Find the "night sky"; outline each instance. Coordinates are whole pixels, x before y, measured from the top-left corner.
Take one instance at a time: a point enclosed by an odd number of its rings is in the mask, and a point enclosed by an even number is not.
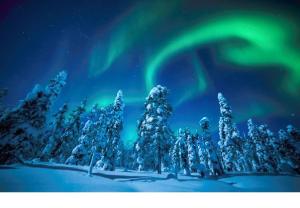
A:
[[[300,14],[300,4],[295,1],[232,1],[225,3],[214,0],[207,1],[195,0],[135,1],[117,0],[82,1],[52,0],[1,0],[0,5],[0,87],[8,88],[9,92],[4,101],[9,106],[15,106],[33,87],[36,83],[45,84],[61,70],[66,70],[69,74],[67,84],[52,110],[54,111],[65,102],[70,103],[71,107],[78,105],[82,99],[87,98],[89,107],[96,103],[106,105],[112,102],[119,88],[123,90],[125,102],[125,127],[122,138],[130,145],[136,138],[136,123],[143,111],[143,102],[150,89],[155,85],[160,84],[166,86],[170,91],[170,102],[174,109],[170,124],[173,130],[182,127],[199,128],[198,121],[204,116],[208,116],[215,130],[218,123],[219,111],[217,100],[217,93],[222,91],[232,107],[235,119],[242,131],[246,128],[246,120],[250,117],[260,123],[267,123],[274,132],[290,123],[300,128]]]

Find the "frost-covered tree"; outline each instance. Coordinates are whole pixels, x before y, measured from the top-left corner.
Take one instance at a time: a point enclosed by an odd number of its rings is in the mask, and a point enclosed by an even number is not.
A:
[[[84,100],[81,104],[74,109],[71,113],[65,124],[64,132],[63,133],[59,140],[59,141],[56,146],[55,151],[52,152],[51,155],[50,161],[60,163],[65,163],[66,159],[71,155],[73,149],[77,144],[78,139],[79,139],[81,127],[81,118],[84,112],[85,112],[86,100]]]
[[[285,128],[287,128],[287,132],[291,138],[292,137],[296,142],[300,142],[300,131],[297,129],[292,125],[289,125]]]
[[[208,151],[207,151],[204,139],[205,138],[201,136],[196,134],[195,136],[198,137],[198,152],[200,164],[199,163],[198,169],[197,171],[203,176],[208,173],[209,167],[209,160]]]
[[[123,128],[123,115],[124,107],[123,94],[121,90],[119,90],[116,97],[115,98],[114,104],[107,107],[106,112],[107,121],[106,134],[106,138],[107,140],[105,146],[103,150],[101,159],[98,163],[98,166],[105,170],[109,170],[111,171],[115,170],[118,151],[118,146],[120,143],[120,135]]]
[[[49,138],[46,145],[43,150],[40,159],[43,161],[47,161],[51,158],[55,156],[57,150],[60,146],[63,141],[62,140],[62,135],[64,134],[66,122],[66,114],[68,110],[68,105],[65,103],[59,110],[58,112],[54,114],[54,121],[52,125],[51,124],[49,130],[45,132],[45,135],[50,137]]]
[[[204,160],[205,162],[203,163],[208,165],[207,166],[207,171],[208,169],[210,175],[222,175],[223,173],[222,164],[221,166],[221,161],[218,154],[217,148],[214,143],[213,144],[212,137],[210,131],[210,126],[209,121],[207,117],[203,117],[199,122],[201,130],[201,138],[203,142],[203,146],[202,144],[203,150],[201,150],[201,155],[203,151],[207,152],[204,154],[206,158],[207,158],[207,162],[206,164],[206,160]]]
[[[294,141],[289,136],[285,130],[280,129],[278,133],[280,143],[278,151],[279,151],[280,159],[280,168],[278,168],[282,171],[290,171],[286,169],[287,166],[297,172],[299,175],[300,171],[300,156],[298,152],[296,150]]]
[[[243,155],[241,151],[242,149],[241,142],[241,138],[237,129],[233,121],[232,111],[225,98],[222,94],[223,93],[218,93],[218,99],[220,107],[220,111],[221,115],[219,122],[219,132],[220,140],[218,144],[219,144],[221,152],[222,158],[222,163],[226,171],[242,171],[243,169],[243,160],[240,160],[241,156]]]
[[[92,142],[97,132],[97,124],[93,123],[90,119],[85,124],[82,130],[82,133],[78,140],[79,144],[72,150],[72,153],[70,157],[66,160],[66,164],[77,165],[87,165],[90,163],[92,147]]]
[[[91,151],[92,155],[90,163],[89,174],[91,174],[94,166],[101,168],[103,164],[101,159],[107,143],[107,124],[109,124],[109,118],[106,114],[107,111],[106,108],[100,108],[97,110],[93,112],[97,112],[97,115],[98,119],[94,119],[94,123],[97,124],[96,131],[96,136],[93,138]]]
[[[180,172],[181,161],[180,148],[180,144],[179,146],[180,140],[177,140],[174,145],[171,152],[172,169],[177,179],[178,172]]]
[[[256,154],[252,153],[250,154],[254,157],[251,158],[252,163],[252,167],[254,171],[263,172],[275,172],[277,168],[276,159],[272,157],[271,150],[271,141],[274,138],[270,138],[268,137],[272,136],[270,131],[268,130],[266,125],[262,125],[258,127],[252,120],[253,119],[249,119],[248,122],[248,135],[253,143],[254,149],[255,147]]]
[[[163,163],[167,160],[163,158],[168,158],[171,146],[170,141],[172,138],[172,132],[169,127],[168,120],[171,114],[172,110],[167,100],[168,91],[167,88],[158,85],[151,90],[148,97],[146,98],[145,107],[145,111],[140,121],[138,121],[138,139],[135,147],[137,151],[137,161],[139,164],[139,170],[147,169],[151,169],[156,170],[160,175]]]
[[[191,172],[197,172],[198,168],[200,163],[199,158],[198,145],[197,147],[198,141],[198,136],[192,134],[189,129],[186,129],[185,133],[185,137],[188,150],[189,165],[190,167]]]
[[[44,89],[37,85],[34,88],[27,96],[24,100],[20,102],[18,106],[3,115],[0,119],[0,136],[1,140],[0,147],[0,163],[8,163],[15,162],[17,157],[27,159],[31,159],[40,153],[42,144],[38,138],[46,123],[47,114],[54,100],[59,94],[66,83],[65,81],[67,76],[66,72],[62,71],[53,79],[49,83]]]
[[[253,171],[257,172],[261,170],[262,168],[260,164],[259,154],[260,156],[261,154],[261,149],[259,146],[257,149],[256,144],[261,144],[260,137],[259,133],[258,128],[253,122],[252,119],[249,119],[247,125],[248,123],[248,137],[245,148],[245,155],[248,159],[249,163],[251,164],[252,170]]]
[[[269,129],[266,130],[267,137],[267,141],[266,146],[269,158],[269,162],[271,165],[273,169],[272,172],[276,172],[277,173],[279,169],[279,167],[278,167],[280,163],[280,158],[278,150],[278,145],[279,147],[280,143],[278,140],[278,138],[276,138],[273,132]]]
[[[185,130],[179,129],[178,132],[177,139],[173,147],[172,152],[172,160],[173,170],[177,177],[177,173],[181,170],[179,169],[183,169],[183,173],[186,175],[190,175],[190,167],[188,150],[187,139],[188,135],[190,134],[188,129],[183,129]]]
[[[272,157],[272,147],[273,146],[269,145],[269,137],[271,134],[267,128],[267,126],[265,125],[260,125],[258,128],[259,136],[259,140],[255,143],[258,157],[262,170],[260,171],[267,172],[272,172],[270,173],[276,172],[277,167],[276,160],[276,159]]]

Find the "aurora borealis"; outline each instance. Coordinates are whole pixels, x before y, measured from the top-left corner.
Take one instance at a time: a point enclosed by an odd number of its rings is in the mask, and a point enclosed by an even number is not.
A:
[[[51,77],[64,68],[69,74],[68,82],[54,109],[66,102],[74,106],[87,97],[89,107],[96,103],[106,105],[111,102],[119,89],[123,90],[126,104],[125,113],[125,127],[122,138],[130,145],[136,138],[136,122],[143,110],[144,99],[150,89],[158,83],[170,88],[170,98],[174,111],[171,121],[171,127],[175,130],[180,127],[198,128],[198,121],[204,116],[210,117],[213,127],[217,125],[219,113],[217,98],[217,92],[222,91],[232,106],[237,121],[242,129],[246,127],[245,120],[251,117],[258,122],[268,123],[273,131],[290,123],[299,126],[300,86],[300,15],[298,11],[300,6],[296,1],[232,1],[226,4],[216,0],[208,2],[193,0],[156,1],[118,0],[110,1],[104,0],[84,2],[65,0],[61,1],[5,0],[0,3],[0,87],[7,87],[9,91],[5,101],[10,106],[16,105],[17,101],[24,98],[36,83],[44,84]]]

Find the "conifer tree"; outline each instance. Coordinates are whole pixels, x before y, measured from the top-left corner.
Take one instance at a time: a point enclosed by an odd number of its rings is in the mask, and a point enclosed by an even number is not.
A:
[[[70,157],[66,160],[66,164],[77,165],[88,165],[90,162],[92,147],[92,141],[96,135],[97,125],[90,120],[88,120],[85,124],[83,129],[82,130],[82,135],[78,138],[79,143],[72,151],[72,153]]]
[[[52,162],[63,163],[65,163],[66,159],[71,155],[73,149],[76,145],[80,135],[81,125],[81,118],[83,113],[85,112],[86,100],[83,101],[83,102],[72,111],[69,117],[65,123],[64,131],[59,140],[59,141],[56,146],[54,151],[51,152],[51,157],[48,159]]]
[[[138,121],[138,139],[135,147],[137,151],[137,161],[139,164],[139,170],[147,169],[151,169],[156,170],[160,175],[162,168],[163,158],[169,153],[170,149],[169,141],[172,137],[168,122],[168,118],[170,117],[172,110],[167,100],[168,91],[167,88],[158,85],[151,90],[148,97],[146,98],[145,107],[145,111],[140,121]]]
[[[199,166],[200,161],[199,160],[199,153],[197,144],[198,142],[198,136],[192,134],[189,129],[186,129],[185,133],[186,133],[185,137],[188,150],[189,165],[190,167],[191,172],[197,172],[197,170]]]
[[[277,167],[276,161],[272,156],[271,149],[268,148],[272,147],[268,145],[269,141],[269,137],[268,130],[266,125],[260,125],[258,129],[259,133],[259,139],[256,143],[256,147],[259,161],[260,161],[261,167],[263,172],[270,172],[272,173],[276,171]]]
[[[121,90],[119,90],[116,97],[113,105],[108,106],[106,110],[107,110],[106,115],[108,118],[107,128],[106,135],[107,140],[103,153],[101,160],[100,162],[99,160],[100,167],[105,170],[111,170],[111,171],[115,170],[116,163],[118,151],[118,146],[120,142],[120,137],[121,131],[123,128],[123,113],[124,107],[123,94]]]
[[[207,117],[203,117],[199,122],[201,130],[201,136],[203,143],[203,147],[205,148],[207,159],[207,169],[209,170],[209,174],[212,175],[222,175],[223,173],[223,171],[220,158],[219,157],[217,150],[217,148],[214,144],[212,140],[212,137],[210,131],[210,126],[209,121]]]
[[[280,167],[281,171],[288,171],[283,164],[286,164],[295,171],[299,174],[300,172],[300,156],[298,152],[296,150],[293,139],[290,139],[292,138],[288,136],[287,132],[281,129],[280,129],[278,133],[280,144],[279,148],[280,160]]]
[[[173,171],[177,179],[178,173],[180,170],[181,161],[180,148],[180,144],[179,146],[180,140],[177,140],[174,145],[171,152],[171,157],[173,169]]]
[[[300,131],[294,127],[294,126],[290,124],[290,125],[287,126],[286,129],[287,127],[287,132],[291,138],[292,137],[295,141],[296,142],[300,142]]]
[[[60,93],[63,87],[66,83],[65,82],[67,76],[66,72],[62,71],[53,79],[49,83],[44,89],[37,85],[35,87],[19,105],[4,115],[0,118],[0,138],[2,138],[0,146],[0,163],[8,163],[15,162],[17,157],[27,159],[31,159],[40,154],[42,144],[38,138],[46,123],[47,114],[54,100]]]
[[[57,149],[61,144],[63,142],[62,140],[62,136],[65,130],[66,121],[65,117],[68,109],[68,105],[65,103],[54,116],[55,118],[53,123],[50,127],[49,131],[44,133],[49,137],[49,138],[47,143],[42,152],[41,158],[39,158],[43,161],[47,161],[51,158],[55,156]]]
[[[231,109],[227,102],[227,101],[221,93],[218,93],[218,98],[220,107],[220,111],[221,115],[219,122],[219,132],[220,140],[218,144],[219,144],[221,152],[222,158],[222,163],[226,171],[242,171],[243,169],[243,161],[239,160],[242,154],[241,149],[242,151],[240,137],[235,125],[233,122],[232,110]]]
[[[178,168],[178,161],[176,161],[178,155],[176,154],[179,154],[180,158],[180,166],[183,170],[184,175],[190,175],[190,167],[188,151],[187,138],[189,134],[189,130],[187,129],[181,130],[183,129],[179,129],[178,132],[177,140],[175,143],[175,150],[174,164],[173,162],[174,167]]]
[[[248,122],[248,136],[247,145],[245,148],[246,152],[245,156],[246,155],[251,165],[253,171],[257,172],[261,170],[262,168],[260,164],[260,159],[259,161],[258,155],[260,155],[260,149],[259,147],[257,151],[256,143],[260,143],[260,137],[259,133],[258,128],[253,122],[252,119],[249,119]]]

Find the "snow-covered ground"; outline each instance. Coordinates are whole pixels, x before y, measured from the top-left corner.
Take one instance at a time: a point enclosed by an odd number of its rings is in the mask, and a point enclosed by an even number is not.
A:
[[[169,178],[167,172],[160,175],[150,172],[143,172],[129,171],[125,172],[121,170],[113,171],[115,172],[95,170],[92,178],[86,174],[87,167],[80,167],[68,166],[68,168],[74,168],[74,170],[65,170],[41,167],[31,167],[20,165],[11,165],[9,166],[0,166],[0,191],[35,191],[40,192],[45,191],[49,192],[53,191],[58,192],[62,192],[66,191],[71,192],[99,191],[112,192],[133,192],[140,191],[155,192],[159,191],[168,192],[208,192],[251,191],[300,191],[300,176],[256,176],[252,175],[244,176],[236,176],[224,177],[220,179],[203,179],[196,176],[187,176],[179,175],[178,179]]]

